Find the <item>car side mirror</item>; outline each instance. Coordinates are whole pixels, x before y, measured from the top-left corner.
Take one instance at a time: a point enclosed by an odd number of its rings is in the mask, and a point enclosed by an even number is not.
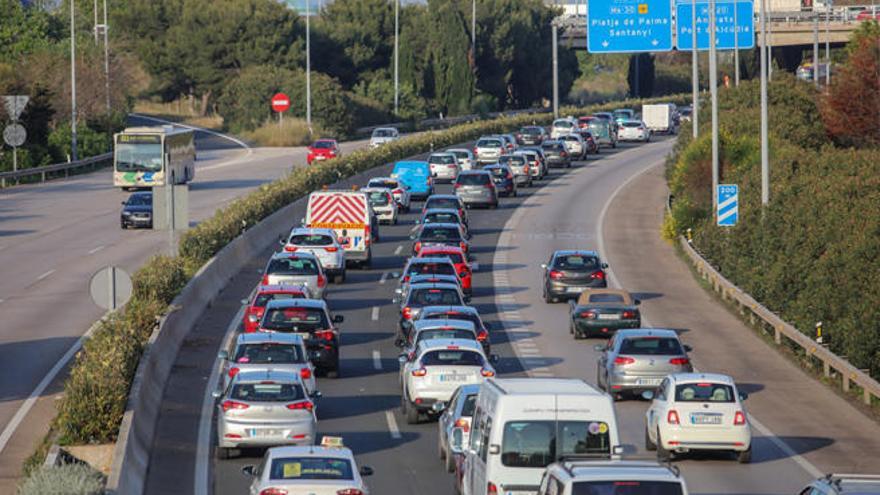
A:
[[[606,346],[602,344],[597,344],[593,346],[593,348],[594,350],[600,352],[604,352]]]
[[[405,354],[400,354],[398,357],[398,361],[401,365],[405,364],[408,360],[408,358],[406,354],[404,353]]]
[[[463,301],[466,303],[470,303],[471,301],[471,296],[467,295],[464,295],[463,297]]]
[[[249,300],[247,299],[241,299],[240,302],[240,304],[244,305],[248,305],[249,304]]]
[[[374,473],[374,469],[368,466],[361,466],[359,470],[359,474],[362,476],[372,476]]]
[[[492,354],[489,356],[489,360],[491,364],[497,364],[500,360],[500,356],[496,354]]]
[[[126,205],[126,201],[123,201],[122,200],[121,205]]]
[[[740,401],[744,401],[748,399],[748,394],[744,392],[739,392],[739,397]]]
[[[263,270],[261,269],[255,269],[256,273],[261,275],[263,274]]]
[[[332,322],[337,324],[345,322],[344,321],[344,316],[342,315],[336,315],[332,318]]]
[[[635,301],[634,299],[634,304],[638,306],[639,304],[640,306],[642,301],[640,299],[636,299]]]
[[[254,477],[255,475],[255,466],[253,465],[246,465],[241,468],[241,472],[245,475],[250,477]]]
[[[286,243],[284,239],[282,238],[280,238],[278,242],[280,246],[281,244],[282,246],[286,245]]]
[[[401,300],[400,297],[395,296],[395,297],[392,298],[392,303],[395,304],[400,304]]]
[[[421,220],[420,219],[416,219],[414,223],[417,225],[421,224]]]
[[[301,226],[305,226],[306,224],[306,220],[305,218],[301,218],[300,220],[300,224]]]
[[[436,413],[442,413],[446,408],[446,403],[441,401],[438,401],[432,405],[432,410]]]
[[[687,352],[692,352],[693,349],[692,346],[685,344],[682,346],[686,353]]]
[[[218,390],[214,390],[211,394],[214,399],[218,399],[222,397],[222,391]]]
[[[545,270],[546,270],[548,265],[546,264],[541,264],[540,267]]]
[[[319,398],[323,397],[323,396],[322,392],[315,390],[309,395],[313,398]]]
[[[601,266],[603,269],[607,269],[609,267],[608,263],[604,263],[604,261],[601,265]]]
[[[655,395],[654,391],[650,390],[646,390],[641,393],[641,397],[646,400],[653,400],[653,399]]]
[[[403,291],[402,292],[402,288],[396,288],[394,291],[395,294],[397,295],[401,295]]]
[[[225,350],[221,350],[223,351],[218,352],[218,358],[222,360],[227,360],[229,356],[228,357],[228,352]]]
[[[417,236],[415,235],[410,235],[409,238],[411,240],[416,240],[417,238]]]

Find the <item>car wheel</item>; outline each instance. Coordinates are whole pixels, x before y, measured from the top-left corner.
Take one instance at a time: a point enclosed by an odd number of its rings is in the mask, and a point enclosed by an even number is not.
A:
[[[670,462],[673,458],[673,453],[663,447],[661,437],[658,429],[656,436],[656,446],[657,458],[659,462]]]
[[[646,425],[645,432],[645,447],[647,451],[656,451],[657,449],[657,445],[651,441],[649,434],[649,431],[647,426]]]
[[[512,195],[511,193],[512,197],[517,197],[518,193],[517,190],[513,190]]]
[[[419,423],[420,416],[419,412],[416,408],[411,405],[407,403],[405,406],[405,412],[406,420],[407,424],[411,425],[415,425]]]
[[[751,445],[747,450],[738,452],[737,455],[737,459],[740,464],[746,464],[750,463],[751,459],[752,449]]]
[[[126,230],[127,228],[127,224],[125,222],[121,222],[121,229]]]
[[[612,144],[612,148],[616,149],[617,147],[617,142],[613,142]]]
[[[215,455],[217,459],[221,460],[225,460],[230,458],[230,449],[219,446],[215,448]]]

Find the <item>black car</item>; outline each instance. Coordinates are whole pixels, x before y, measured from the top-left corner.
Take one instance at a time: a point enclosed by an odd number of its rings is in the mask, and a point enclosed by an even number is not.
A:
[[[260,331],[303,334],[309,358],[319,372],[323,373],[332,378],[337,378],[339,374],[339,332],[336,325],[344,321],[343,315],[336,315],[331,318],[325,301],[321,299],[288,299],[284,300],[273,300],[268,302],[259,326]]]
[[[550,259],[546,264],[542,264],[543,274],[543,296],[546,302],[550,303],[565,299],[577,298],[583,290],[590,288],[607,288],[606,269],[608,265],[600,260],[599,255],[595,251],[575,250],[561,250],[553,253]]]
[[[131,194],[127,200],[122,202],[123,207],[120,218],[122,230],[131,227],[135,227],[152,228],[153,225],[152,216],[153,209],[152,204],[152,191],[144,191]]]
[[[549,137],[549,136],[544,128],[540,126],[524,126],[515,135],[518,145],[540,145],[543,141]]]
[[[543,142],[541,146],[545,157],[548,168],[558,167],[571,168],[571,158],[562,141],[556,140],[549,140]]]

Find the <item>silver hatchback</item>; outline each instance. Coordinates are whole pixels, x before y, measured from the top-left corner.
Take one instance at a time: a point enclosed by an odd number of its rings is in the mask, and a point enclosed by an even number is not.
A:
[[[454,184],[454,190],[456,195],[460,198],[463,203],[469,207],[476,206],[484,206],[490,208],[496,208],[498,204],[498,198],[496,188],[490,173],[484,170],[474,170],[460,172]]]
[[[315,372],[314,366],[309,360],[305,342],[301,335],[272,332],[253,332],[239,334],[231,351],[223,350],[217,354],[223,365],[223,384],[225,388],[236,375],[242,372],[273,370],[290,372],[299,374],[307,393],[313,393],[316,389]]]
[[[487,136],[479,139],[475,145],[474,152],[478,164],[486,164],[495,163],[502,155],[506,154],[506,143],[501,137],[493,136]]]
[[[598,345],[594,348],[602,353],[598,363],[597,382],[599,386],[617,398],[621,398],[624,393],[639,393],[649,390],[655,390],[665,377],[675,373],[692,372],[693,368],[687,353],[692,349],[681,343],[675,330],[661,329],[624,329],[619,331],[604,345]]]
[[[323,298],[328,280],[318,259],[314,254],[303,252],[281,252],[273,254],[263,272],[262,285],[297,285],[306,286],[312,295],[317,299]]]

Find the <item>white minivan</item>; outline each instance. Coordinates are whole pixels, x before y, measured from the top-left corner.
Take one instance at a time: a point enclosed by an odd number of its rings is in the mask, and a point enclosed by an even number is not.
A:
[[[610,459],[618,458],[621,451],[617,422],[612,398],[579,379],[557,378],[511,378],[507,379],[488,379],[481,385],[472,421],[469,445],[465,452],[463,487],[463,495],[537,495],[544,471],[547,466],[566,456],[585,456]]]

